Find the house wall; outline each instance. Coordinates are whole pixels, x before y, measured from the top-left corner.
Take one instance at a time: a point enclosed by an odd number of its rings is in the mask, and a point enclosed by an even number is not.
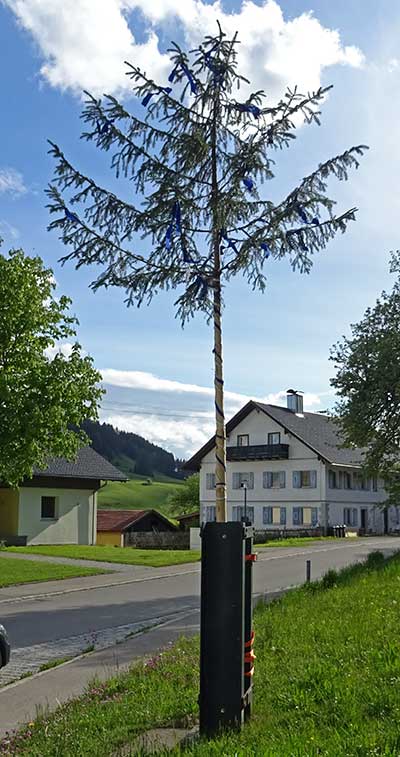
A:
[[[18,527],[18,534],[27,536],[27,544],[91,544],[96,543],[96,494],[87,489],[46,488],[22,487],[20,491]],[[57,517],[53,520],[41,519],[41,496],[55,496],[57,501]]]
[[[19,490],[7,488],[0,488],[0,538],[6,536],[17,535],[18,532]]]
[[[281,432],[281,444],[289,444],[289,460],[227,462],[227,485],[228,519],[232,519],[232,507],[244,504],[244,490],[232,488],[233,472],[254,473],[254,489],[247,489],[247,504],[254,507],[254,525],[259,529],[265,528],[263,521],[263,506],[286,506],[287,527],[291,527],[293,522],[293,507],[318,507],[318,522],[323,526],[325,519],[325,507],[326,485],[325,467],[316,454],[291,434],[286,434],[280,425],[260,411],[253,410],[245,419],[241,421],[227,439],[227,446],[237,446],[237,436],[241,434],[249,434],[249,445],[267,444],[267,433]],[[200,473],[200,498],[202,523],[205,519],[205,508],[209,505],[215,505],[215,490],[206,489],[206,474],[215,472],[215,448],[203,458]],[[317,488],[293,488],[292,473],[298,470],[315,470],[317,474]],[[263,472],[271,472],[286,471],[286,488],[263,489]],[[270,524],[268,528],[282,528],[281,524]]]
[[[370,490],[345,489],[329,488],[329,471],[344,471],[348,472],[352,475],[360,470],[355,468],[335,466],[326,466],[326,491],[328,518],[330,525],[340,524],[344,524],[344,508],[355,508],[357,511],[357,522],[355,527],[361,529],[361,509],[366,510],[366,532],[370,531],[374,533],[383,533],[384,529],[384,518],[381,505],[385,502],[386,496],[382,481],[378,481],[378,489],[376,492],[372,490],[372,485]],[[389,513],[389,530],[395,530],[396,512],[396,508],[390,508]]]
[[[114,546],[123,547],[123,534],[120,532],[111,531],[107,532],[103,531],[97,531],[97,545]]]

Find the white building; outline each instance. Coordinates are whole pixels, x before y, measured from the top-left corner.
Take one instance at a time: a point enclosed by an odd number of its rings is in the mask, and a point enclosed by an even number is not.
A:
[[[86,447],[79,450],[76,461],[72,462],[59,458],[50,459],[46,470],[37,470],[32,478],[23,482],[17,489],[0,486],[0,540],[10,544],[24,545],[51,544],[95,544],[97,531],[97,493],[104,481],[126,481],[127,477],[90,447]]]
[[[247,498],[247,513],[257,530],[309,528],[319,526],[326,532],[329,526],[344,524],[363,533],[383,533],[400,529],[400,507],[381,508],[386,496],[381,482],[374,479],[364,479],[361,473],[362,449],[341,448],[338,429],[333,419],[323,414],[303,412],[303,401],[300,393],[288,389],[286,408],[252,401],[245,405],[227,424],[227,487],[228,519],[241,520],[244,514],[244,498]],[[200,470],[200,496],[201,522],[215,519],[215,442],[213,438],[188,461],[185,467],[194,470]]]

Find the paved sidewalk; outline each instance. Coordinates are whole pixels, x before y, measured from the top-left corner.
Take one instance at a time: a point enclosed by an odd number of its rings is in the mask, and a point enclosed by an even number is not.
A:
[[[182,635],[189,636],[199,631],[199,610],[192,610],[184,613],[180,613],[161,625],[150,630],[137,635],[118,645],[89,654],[50,670],[7,686],[0,690],[0,737],[34,719],[39,710],[52,710],[69,699],[81,695],[91,680],[96,677],[103,681],[119,671],[125,670],[142,658],[152,656],[161,648],[176,640]]]

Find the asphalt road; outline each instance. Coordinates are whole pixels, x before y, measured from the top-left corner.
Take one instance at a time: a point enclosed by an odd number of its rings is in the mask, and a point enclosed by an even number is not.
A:
[[[199,606],[200,564],[175,566],[175,575],[159,577],[154,580],[140,580],[115,586],[71,592],[28,600],[0,603],[0,621],[6,625],[13,647],[21,648],[85,633],[90,634],[100,630],[165,616]],[[318,578],[330,568],[338,568],[366,558],[369,552],[379,549],[388,554],[400,548],[400,538],[381,537],[355,540],[346,539],[329,542],[317,542],[307,547],[260,549],[254,572],[254,593],[268,593],[304,582],[306,559],[312,559],[312,578]],[[121,574],[121,581],[127,579],[127,573]],[[155,576],[161,572],[156,569],[152,569]]]

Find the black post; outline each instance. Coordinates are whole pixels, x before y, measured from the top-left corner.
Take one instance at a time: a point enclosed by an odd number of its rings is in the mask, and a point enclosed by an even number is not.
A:
[[[202,530],[201,618],[200,663],[200,734],[212,737],[218,730],[229,728],[240,728],[244,720],[249,697],[244,696],[250,678],[245,676],[245,642],[251,635],[251,604],[248,599],[251,588],[251,571],[247,573],[247,564],[251,565],[251,560],[246,561],[247,542],[246,537],[249,531],[250,555],[252,530],[240,522],[207,523]],[[245,595],[247,599],[245,613]]]
[[[306,581],[309,582],[311,581],[311,560],[307,560],[306,563]]]

